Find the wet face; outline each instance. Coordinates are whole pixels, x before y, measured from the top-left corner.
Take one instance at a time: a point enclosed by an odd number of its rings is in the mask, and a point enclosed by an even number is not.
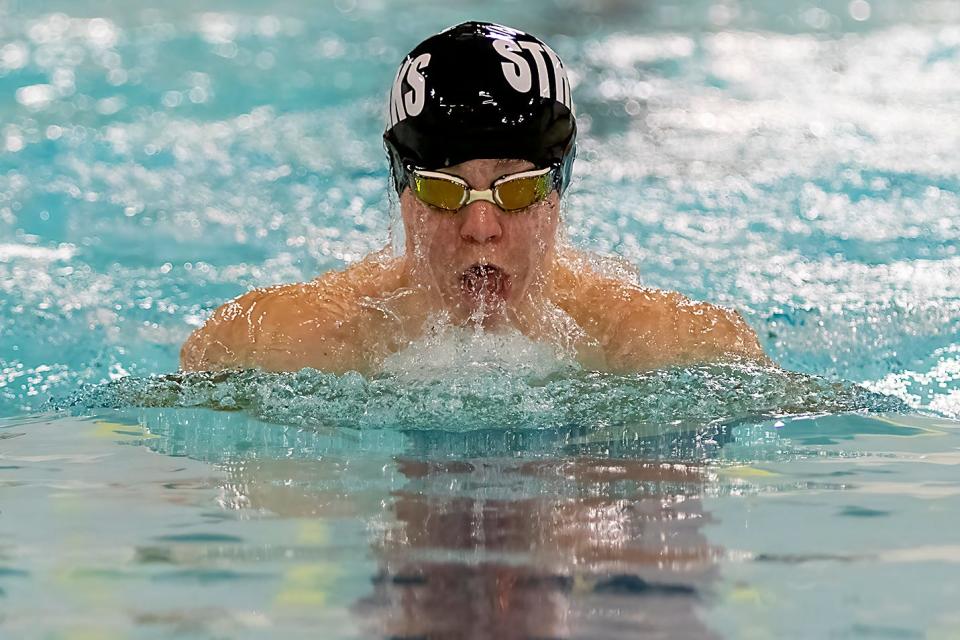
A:
[[[486,318],[495,317],[542,293],[554,251],[559,220],[559,195],[555,190],[546,198],[522,210],[506,212],[491,201],[475,201],[456,211],[447,211],[427,205],[414,196],[408,188],[399,196],[406,237],[406,248],[415,282],[437,294],[443,306],[457,319],[480,315]],[[520,160],[477,159],[465,162],[441,170],[465,180],[473,189],[486,190],[500,177],[536,168],[531,162]]]

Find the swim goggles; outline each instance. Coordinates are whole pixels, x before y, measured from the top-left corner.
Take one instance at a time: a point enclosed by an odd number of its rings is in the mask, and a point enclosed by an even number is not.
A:
[[[439,172],[409,168],[409,185],[414,195],[423,202],[431,206],[448,211],[456,211],[473,202],[480,200],[491,202],[506,211],[517,211],[533,205],[547,197],[555,185],[556,166],[506,175],[498,179],[486,190],[473,190],[466,181],[456,176]]]

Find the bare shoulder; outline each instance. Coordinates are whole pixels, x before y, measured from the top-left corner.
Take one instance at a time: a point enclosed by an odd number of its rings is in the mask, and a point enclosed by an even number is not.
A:
[[[730,359],[745,359],[769,364],[755,333],[737,311],[722,306],[690,299],[680,293],[644,287],[635,280],[591,269],[589,263],[567,260],[565,269],[569,272],[561,275],[568,311],[602,343],[611,368],[618,370],[639,370],[684,363]]]
[[[342,271],[329,272],[307,283],[294,283],[255,289],[219,307],[203,325],[190,336],[181,349],[181,369],[188,370],[259,367],[270,370],[296,370],[308,366],[337,372],[364,368],[364,349],[360,339],[364,313],[363,299],[398,282],[400,270],[396,262],[376,254]]]

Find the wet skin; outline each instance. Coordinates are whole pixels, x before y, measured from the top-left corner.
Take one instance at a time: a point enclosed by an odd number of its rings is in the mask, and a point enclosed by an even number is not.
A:
[[[595,370],[629,372],[679,364],[723,360],[747,360],[770,364],[754,333],[737,312],[706,303],[692,301],[677,293],[645,288],[633,282],[599,272],[588,254],[558,244],[559,196],[557,192],[521,211],[505,212],[492,202],[476,201],[452,213],[425,205],[406,188],[399,199],[406,240],[405,254],[396,258],[384,249],[341,271],[329,272],[308,283],[295,283],[254,290],[218,308],[206,324],[191,335],[181,350],[181,369],[196,370],[257,367],[278,372],[308,367],[335,372],[376,373],[385,358],[443,324],[479,326],[491,332],[513,328],[535,340],[546,341],[574,354],[584,367]],[[443,170],[466,180],[475,190],[487,189],[499,177],[534,168],[526,160],[472,160]]]

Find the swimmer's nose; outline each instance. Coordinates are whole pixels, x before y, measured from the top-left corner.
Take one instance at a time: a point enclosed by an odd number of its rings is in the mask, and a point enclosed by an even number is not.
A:
[[[494,241],[500,238],[502,234],[502,227],[499,220],[499,213],[495,204],[484,201],[476,201],[463,208],[459,214],[462,218],[460,230],[461,238],[467,241],[483,244]]]

